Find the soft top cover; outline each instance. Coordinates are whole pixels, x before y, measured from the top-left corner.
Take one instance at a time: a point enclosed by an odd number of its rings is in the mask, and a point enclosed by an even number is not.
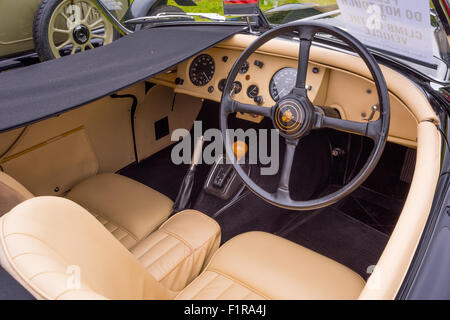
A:
[[[243,30],[244,26],[207,25],[181,25],[159,27],[143,30],[127,36],[106,46],[85,52],[7,72],[0,73],[0,132],[23,126],[62,113],[116,92],[122,89],[156,75],[168,69]]]

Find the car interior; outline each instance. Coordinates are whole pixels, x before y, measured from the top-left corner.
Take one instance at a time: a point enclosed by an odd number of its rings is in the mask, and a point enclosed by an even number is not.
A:
[[[394,299],[407,272],[427,219],[440,171],[441,138],[437,126],[439,119],[424,93],[404,74],[380,64],[388,90],[390,105],[390,123],[386,146],[376,168],[360,187],[338,202],[316,209],[298,211],[273,205],[245,187],[230,165],[198,164],[187,211],[173,212],[173,205],[189,166],[185,164],[175,165],[171,159],[172,148],[177,142],[170,139],[174,130],[182,128],[192,132],[194,121],[201,121],[203,129],[219,128],[220,104],[227,77],[235,61],[257,37],[250,34],[238,34],[154,77],[84,106],[20,128],[0,133],[0,265],[37,299]],[[348,183],[361,170],[375,144],[369,137],[322,127],[301,139],[295,153],[290,179],[291,197],[296,200],[308,200],[332,193]],[[353,53],[313,43],[307,66],[307,96],[314,106],[341,119],[362,122],[377,119],[377,88],[364,61]],[[273,106],[282,95],[283,85],[288,85],[290,75],[298,66],[299,42],[277,37],[263,45],[249,57],[238,73],[233,86],[235,100],[245,104],[257,104],[261,108]],[[260,115],[237,112],[228,117],[228,128],[272,129],[272,121]],[[275,190],[279,178],[260,175],[258,168],[265,164],[242,164],[243,170],[266,191]],[[67,287],[67,270],[71,265],[81,268],[81,286]],[[209,65],[207,80],[195,73],[197,64]],[[281,158],[286,144],[280,143]]]

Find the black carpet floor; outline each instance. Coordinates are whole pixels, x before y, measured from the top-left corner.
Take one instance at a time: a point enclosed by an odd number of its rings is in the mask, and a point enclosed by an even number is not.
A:
[[[363,278],[367,279],[370,274],[368,271],[369,266],[376,264],[388,240],[388,236],[385,234],[333,207],[327,207],[299,219],[298,223],[293,223],[290,227],[278,233],[278,235],[301,245],[341,263],[360,274]]]

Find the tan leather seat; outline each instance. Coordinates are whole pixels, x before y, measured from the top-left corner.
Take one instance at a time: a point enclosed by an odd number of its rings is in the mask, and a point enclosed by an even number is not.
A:
[[[169,291],[156,281],[129,251],[96,219],[84,209],[72,201],[63,198],[45,197],[37,197],[21,203],[0,219],[0,239],[1,245],[0,262],[3,267],[29,290],[36,298],[43,299],[149,299],[167,299],[172,297]]]
[[[91,177],[73,187],[66,197],[81,205],[97,218],[109,232],[134,254],[147,270],[152,275],[168,289],[175,292],[180,291],[197,276],[219,246],[220,242],[220,227],[214,220],[196,211],[188,211],[177,215],[167,220],[172,211],[173,202],[168,198],[160,193],[140,183],[117,174],[100,174]],[[0,173],[0,216],[22,202],[33,197],[21,184],[4,173]]]
[[[220,245],[221,233],[220,227],[215,220],[197,211],[191,210],[186,210],[175,215],[168,219],[160,228],[138,244],[131,251],[146,269],[153,277],[167,288],[173,291],[180,291],[195,278],[199,275]]]
[[[172,212],[172,200],[160,193],[136,181],[117,174],[106,173],[93,176],[85,180],[73,187],[66,197],[79,204],[86,209],[98,219],[127,249],[130,249],[158,228],[169,216]]]
[[[0,263],[37,298],[46,299],[187,299],[195,298],[206,299],[226,298],[231,299],[350,299],[357,298],[365,282],[356,274],[342,265],[286,240],[266,233],[254,232],[241,235],[231,240],[219,249],[203,273],[177,295],[160,284],[129,251],[83,208],[68,199],[49,197],[38,197],[23,202],[0,219]],[[162,231],[186,233],[195,238],[195,232],[183,230],[188,229],[192,213],[181,214],[184,220],[172,227],[170,219]]]
[[[66,197],[83,206],[101,222],[126,248],[130,249],[158,228],[169,216],[172,212],[172,200],[160,193],[138,182],[117,174],[105,173],[92,176],[73,187]],[[0,171],[0,217],[18,204],[35,196],[15,179]]]
[[[285,239],[268,233],[260,232],[250,232],[237,236],[226,243],[220,248],[202,274],[175,298],[180,299],[307,299],[357,299],[366,282],[360,276],[341,264]]]

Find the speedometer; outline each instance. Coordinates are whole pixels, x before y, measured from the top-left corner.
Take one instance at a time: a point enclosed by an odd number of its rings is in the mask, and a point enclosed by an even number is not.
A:
[[[215,71],[215,66],[214,59],[210,55],[206,54],[202,54],[195,58],[192,63],[189,70],[189,76],[192,83],[196,86],[203,86],[209,83],[212,79],[214,75]]]
[[[284,68],[275,73],[275,74],[272,78],[270,84],[270,93],[274,101],[277,101],[290,93],[296,84],[297,74],[297,69],[291,68]]]

